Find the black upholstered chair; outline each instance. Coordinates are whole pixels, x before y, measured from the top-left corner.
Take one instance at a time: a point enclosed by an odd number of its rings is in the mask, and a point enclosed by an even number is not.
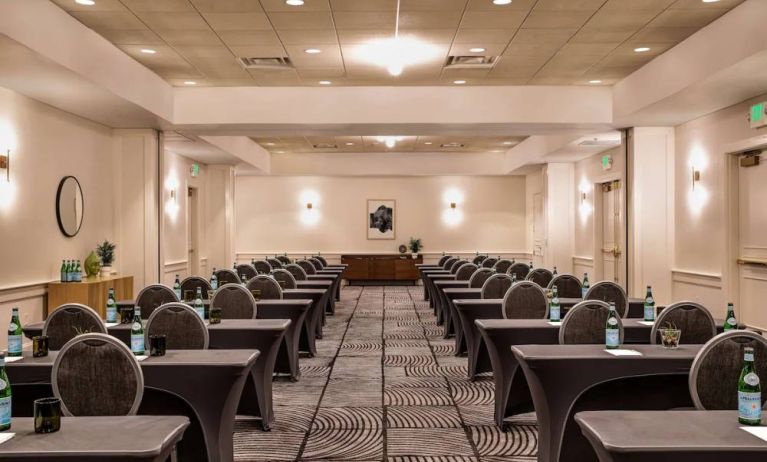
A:
[[[450,255],[445,255],[443,254],[440,258],[437,263],[437,266],[444,267],[444,266],[448,259],[452,258],[452,256]]]
[[[481,267],[486,268],[493,268],[496,263],[498,262],[498,259],[493,257],[487,257],[482,261],[481,266]]]
[[[107,334],[107,330],[103,322],[97,312],[88,306],[80,304],[64,304],[55,309],[48,317],[43,326],[42,335],[49,336],[49,349],[54,350],[59,350],[70,340],[80,334],[91,332]]]
[[[456,274],[459,269],[467,264],[471,264],[466,260],[462,260],[462,259],[455,262],[454,262],[450,269],[450,273],[452,274]]]
[[[554,277],[548,284],[548,288],[552,290],[555,285],[558,290],[558,296],[561,298],[582,298],[582,286],[580,280],[575,276],[568,274],[561,274]]]
[[[482,288],[486,280],[495,273],[492,269],[488,268],[478,268],[471,276],[469,280],[469,288]]]
[[[745,347],[750,347],[754,349],[754,372],[761,378],[767,377],[767,340],[759,334],[751,331],[741,330],[733,330],[715,336],[704,345],[694,359],[690,370],[689,379],[690,394],[697,410],[738,410],[738,396],[735,392],[738,388],[739,378],[743,365]],[[767,394],[762,392],[762,406],[767,400]]]
[[[279,255],[275,257],[278,260],[284,265],[282,266],[292,263],[291,259],[285,255]]]
[[[526,278],[528,280],[537,284],[543,288],[548,288],[549,284],[553,278],[553,273],[549,270],[545,268],[535,268],[531,269]]]
[[[232,269],[220,269],[215,272],[218,282],[219,287],[220,287],[226,284],[240,284],[242,283],[240,279],[239,274],[235,273]]]
[[[548,317],[548,300],[542,288],[533,282],[527,281],[523,281],[515,284],[507,291],[503,301],[503,314],[505,319],[542,319]]]
[[[185,303],[173,302],[161,306],[152,312],[146,323],[145,330],[145,345],[149,345],[149,338],[153,335],[166,335],[166,348],[170,350],[183,349],[207,349],[209,345],[209,335],[205,323],[193,309]]]
[[[312,257],[307,259],[314,267],[316,271],[319,271],[323,269],[325,265],[321,264],[323,263],[315,257]]]
[[[512,274],[516,275],[516,281],[524,281],[527,277],[530,271],[530,267],[526,264],[521,262],[516,262],[508,269],[507,274],[512,275]]]
[[[195,294],[198,287],[201,289],[202,297],[204,299],[208,299],[208,291],[212,290],[212,288],[209,281],[204,278],[197,276],[190,276],[181,281],[181,291],[182,295],[188,290],[194,292]]]
[[[473,264],[480,266],[483,261],[487,258],[487,255],[476,255],[472,261]]]
[[[228,284],[219,288],[211,301],[210,307],[222,308],[222,319],[256,319],[257,305],[254,297],[248,289],[240,284]]]
[[[303,281],[308,279],[307,273],[304,270],[300,265],[291,263],[285,266],[285,269],[291,273],[296,281]]]
[[[298,260],[297,259],[296,264],[302,268],[307,275],[312,275],[316,274],[316,270],[313,264],[307,260]]]
[[[142,319],[147,319],[155,309],[163,304],[180,301],[174,291],[170,288],[161,284],[154,284],[146,287],[140,291],[135,302],[135,306],[141,307],[141,315]]]
[[[323,268],[328,266],[328,264],[327,260],[323,257],[319,255],[313,256],[318,260],[319,260],[322,265]]]
[[[253,265],[255,269],[258,274],[269,274],[273,269],[272,265],[266,260],[256,260],[253,264]]]
[[[689,301],[681,301],[673,304],[663,309],[656,319],[651,332],[651,343],[656,344],[661,343],[659,329],[672,325],[681,331],[681,335],[679,340],[680,344],[704,344],[717,335],[716,324],[710,312],[702,305],[698,303]]]
[[[282,289],[276,279],[269,275],[259,275],[246,283],[246,288],[250,291],[260,290],[260,299],[283,299]]]
[[[297,282],[293,275],[288,270],[284,269],[274,269],[271,274],[274,278],[280,284],[282,289],[293,289],[297,288]]]
[[[499,273],[507,273],[509,268],[513,265],[514,261],[507,259],[500,259],[493,265],[493,269],[494,269]]]
[[[628,313],[628,298],[624,289],[618,284],[612,281],[600,281],[590,287],[586,294],[585,299],[590,300],[598,300],[615,303],[616,309],[620,317],[625,318]]]
[[[258,274],[254,266],[250,264],[238,264],[236,267],[236,275],[240,276],[244,275],[247,280],[250,280]]]
[[[267,258],[266,260],[272,268],[273,269],[280,269],[284,267],[284,265],[281,261],[276,258]]]
[[[63,346],[53,363],[51,374],[51,380],[54,396],[61,400],[62,413],[66,416],[110,416],[135,415],[143,398],[144,384],[143,374],[138,362],[131,350],[121,340],[103,333],[88,333],[73,338]]]
[[[595,300],[587,300],[579,303],[572,307],[567,313],[562,321],[559,334],[559,344],[604,344],[606,340],[605,335],[605,327],[609,313],[609,306],[606,302]],[[624,334],[623,324],[618,318],[619,334],[620,343],[623,344]]]
[[[481,299],[502,299],[510,287],[512,282],[511,277],[503,273],[495,273],[488,278],[483,285],[481,291]]]
[[[459,260],[460,259],[455,257],[451,256],[446,260],[445,260],[442,266],[443,269],[448,271],[452,268],[453,264]]]
[[[470,263],[461,266],[456,273],[455,279],[459,281],[468,281],[474,273],[478,269],[477,265]]]

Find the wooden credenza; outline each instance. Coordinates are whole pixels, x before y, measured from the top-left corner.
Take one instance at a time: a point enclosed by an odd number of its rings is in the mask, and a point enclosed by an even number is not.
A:
[[[342,263],[348,265],[343,276],[350,283],[365,281],[402,281],[415,283],[419,278],[419,273],[415,265],[423,263],[423,258],[420,254],[415,260],[410,254],[365,254],[361,255],[341,255]]]
[[[63,283],[56,281],[48,284],[48,315],[58,307],[67,303],[79,303],[93,308],[105,319],[106,302],[109,288],[114,288],[116,300],[132,299],[134,297],[133,290],[133,276],[111,276],[105,277],[84,278],[82,282]]]

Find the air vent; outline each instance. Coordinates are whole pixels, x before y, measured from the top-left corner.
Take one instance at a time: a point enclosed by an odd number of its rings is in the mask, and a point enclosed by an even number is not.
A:
[[[494,65],[498,57],[492,56],[449,56],[446,63],[445,68],[460,69],[479,69],[492,68]]]
[[[338,148],[337,144],[327,143],[319,143],[314,145],[313,144],[314,149],[336,149]]]
[[[293,68],[290,58],[286,57],[241,57],[237,59],[241,65],[246,69],[288,69]]]
[[[595,138],[593,139],[589,139],[582,141],[577,145],[581,146],[585,146],[587,147],[591,146],[595,147],[612,146],[616,146],[621,144],[621,141],[617,139],[601,139]]]
[[[448,149],[458,149],[463,148],[466,146],[464,144],[455,142],[451,142],[449,143],[445,143],[440,145],[441,148]]]

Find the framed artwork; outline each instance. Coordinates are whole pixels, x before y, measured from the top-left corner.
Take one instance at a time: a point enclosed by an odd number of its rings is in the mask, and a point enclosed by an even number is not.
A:
[[[389,200],[367,199],[367,212],[366,216],[367,228],[367,240],[394,240],[396,231],[396,200]]]

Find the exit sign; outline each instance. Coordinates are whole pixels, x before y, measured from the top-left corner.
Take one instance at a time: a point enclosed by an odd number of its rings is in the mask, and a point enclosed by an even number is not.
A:
[[[190,173],[192,177],[196,177],[198,176],[200,172],[200,168],[199,164],[193,163],[190,169]]]
[[[767,114],[765,113],[766,103],[762,102],[751,106],[750,111],[750,128],[757,128],[762,127],[767,125]]]
[[[610,170],[612,167],[612,163],[613,163],[612,159],[610,155],[603,155],[601,161],[601,165],[603,170]]]

